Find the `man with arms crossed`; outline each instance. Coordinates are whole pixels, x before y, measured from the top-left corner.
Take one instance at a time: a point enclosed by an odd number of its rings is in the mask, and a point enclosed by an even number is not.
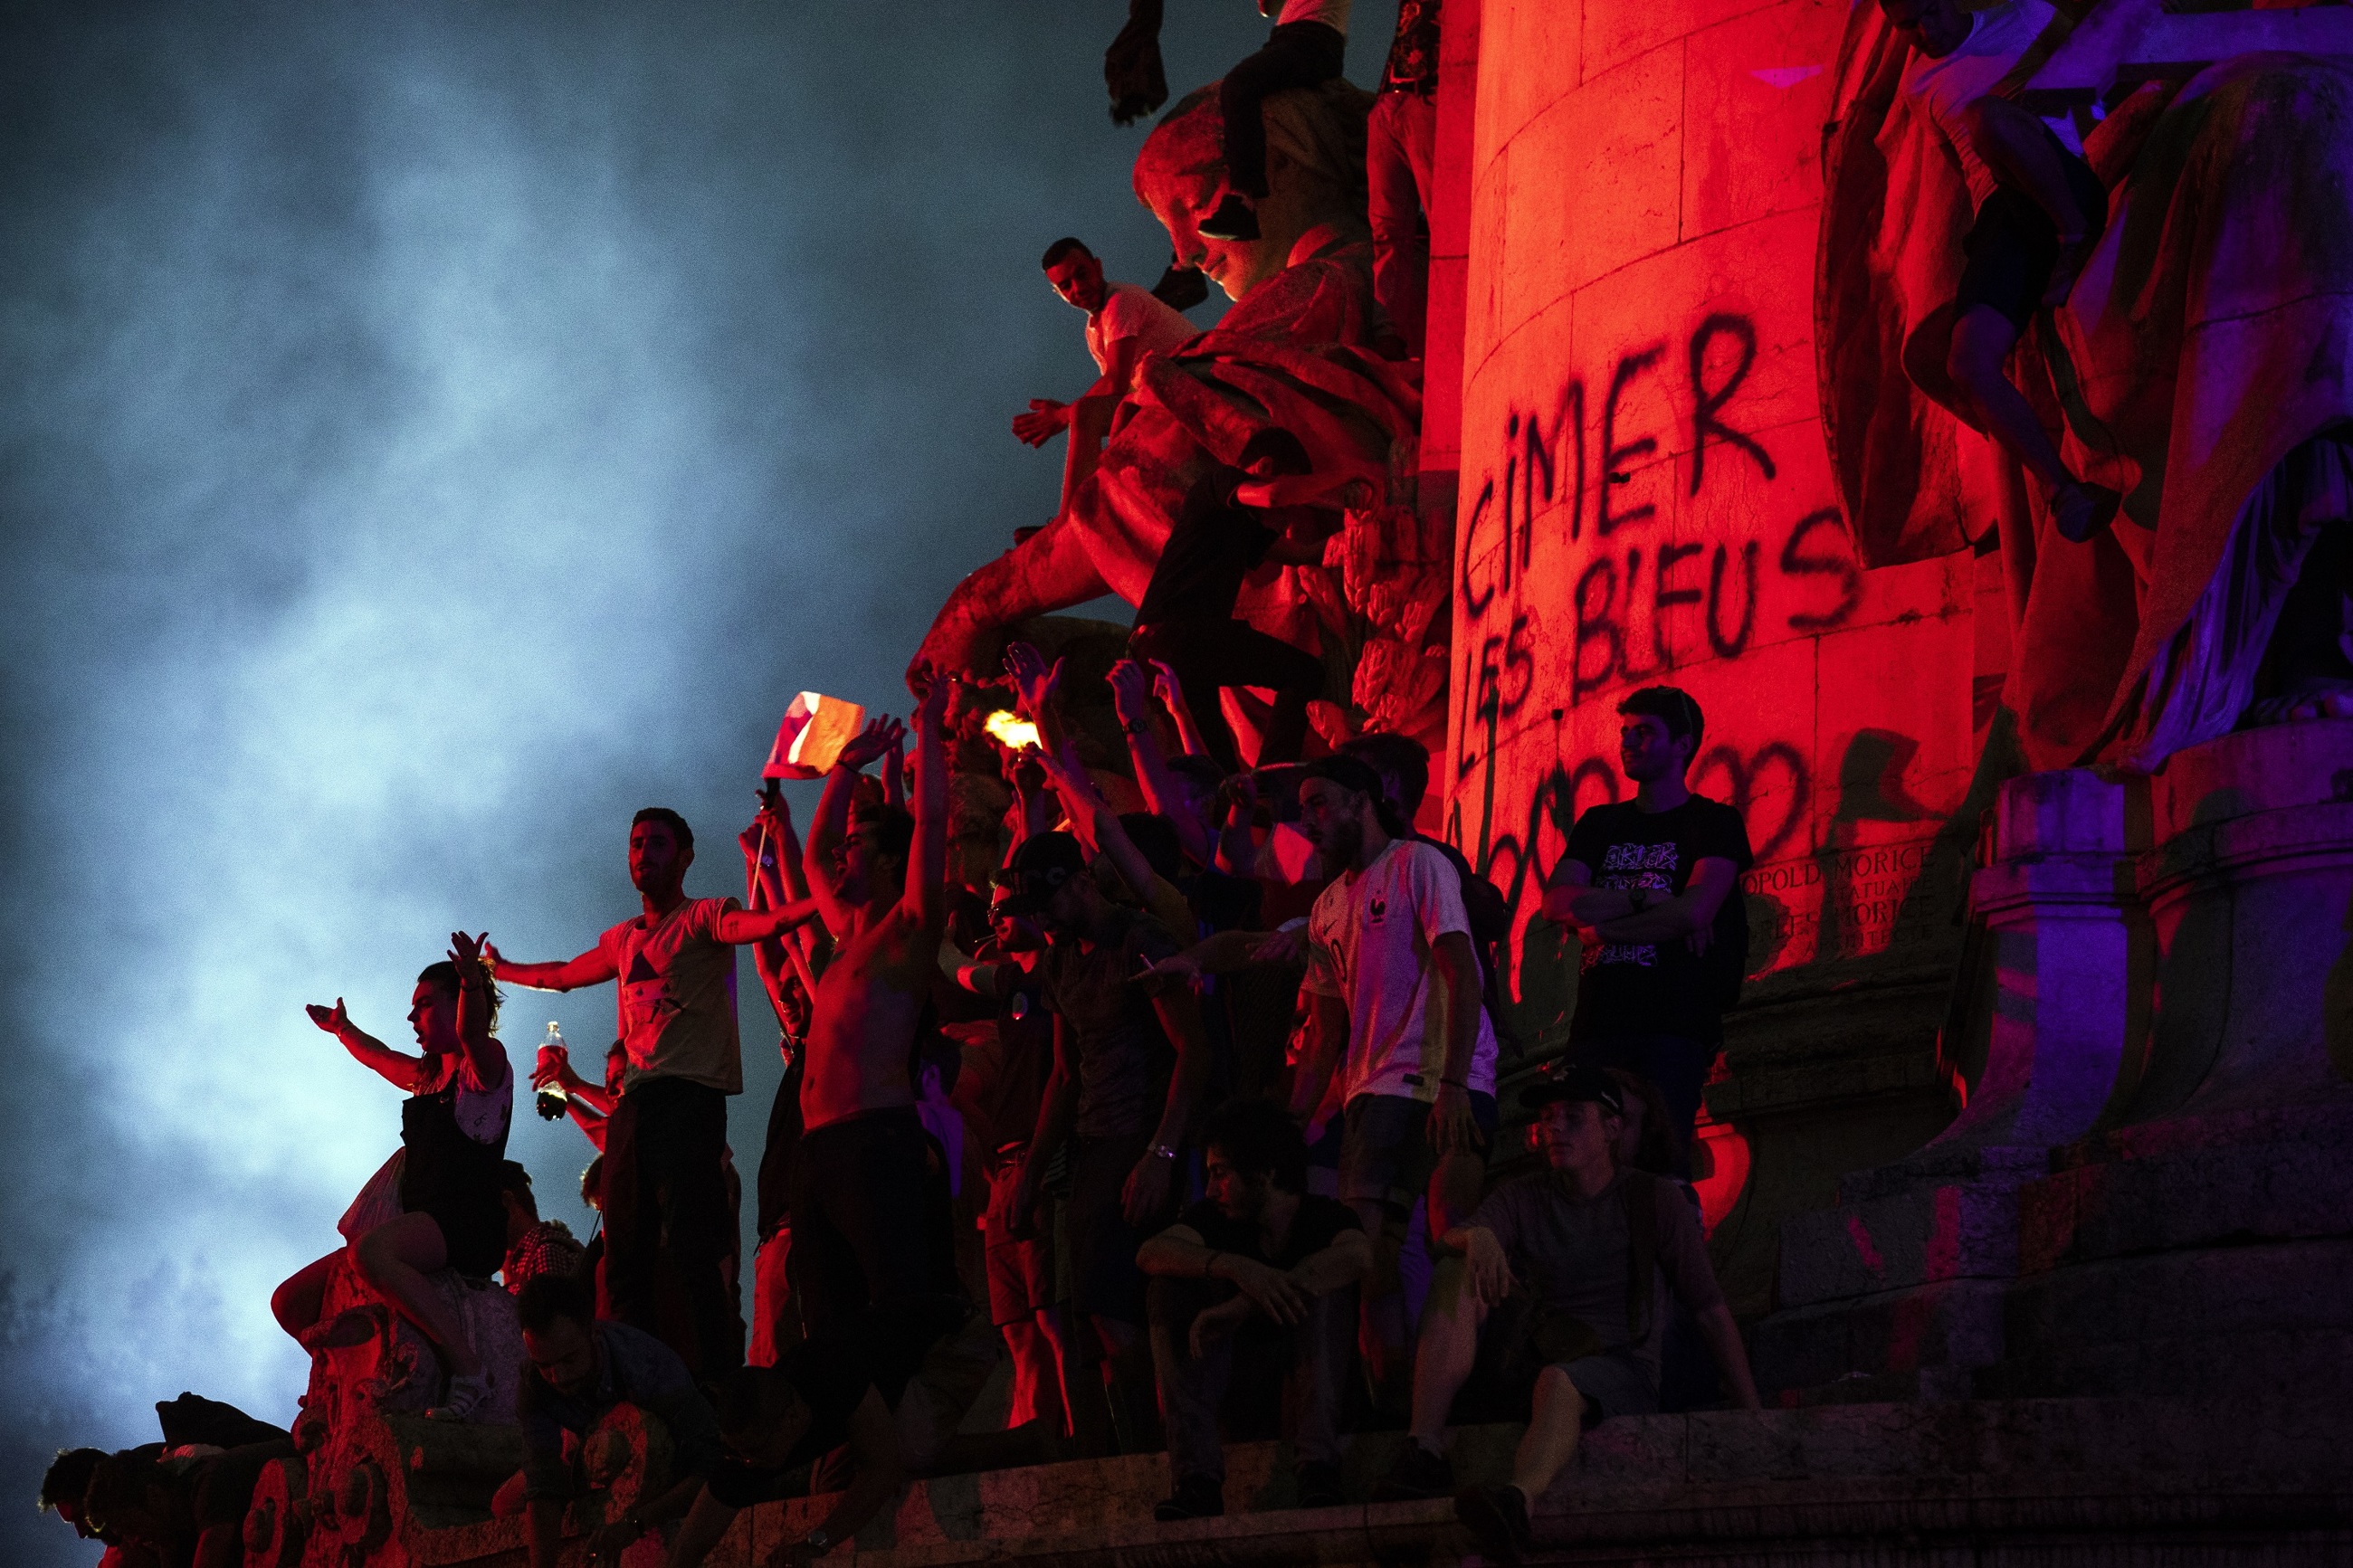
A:
[[[1721,1015],[1736,997],[1746,962],[1746,910],[1736,879],[1753,862],[1745,825],[1736,809],[1691,794],[1684,782],[1704,730],[1698,704],[1677,688],[1652,686],[1632,693],[1620,704],[1621,767],[1636,786],[1635,799],[1595,806],[1578,816],[1546,890],[1542,913],[1575,929],[1584,946],[1571,1037],[1571,1054],[1582,1066],[1626,1069],[1657,1085],[1669,1107],[1679,1174],[1688,1171],[1688,1151],[1708,1068],[1722,1045]]]
[[[895,721],[877,720],[843,749],[828,777],[804,855],[805,871],[837,946],[814,995],[801,1100],[803,1129],[790,1200],[794,1244],[788,1266],[810,1340],[849,1339],[868,1331],[875,1350],[874,1381],[892,1402],[945,1322],[944,1308],[955,1290],[952,1260],[940,1256],[946,1217],[931,1212],[938,1195],[910,1070],[919,1024],[936,969],[945,915],[947,769],[941,723],[951,683],[937,676],[929,682],[914,716],[918,767],[912,812],[875,800],[851,810],[860,771],[888,754],[904,733]]]
[[[644,906],[640,915],[607,930],[595,948],[565,963],[516,963],[484,945],[495,979],[535,989],[564,991],[618,979],[619,1031],[628,1059],[621,1096],[607,1123],[603,1148],[604,1275],[608,1317],[656,1334],[658,1272],[665,1241],[681,1277],[692,1327],[693,1344],[674,1346],[705,1381],[722,1376],[743,1361],[743,1321],[723,1268],[735,1239],[724,1171],[725,1097],[743,1090],[733,949],[790,929],[816,914],[810,900],[757,913],[745,912],[735,899],[689,899],[681,885],[693,858],[692,831],[676,812],[657,805],[638,812],[629,833],[628,871]]]
[[[1310,1045],[1294,1084],[1293,1112],[1307,1118],[1322,1104],[1335,1069],[1341,1074],[1344,1132],[1337,1196],[1356,1208],[1375,1246],[1375,1269],[1365,1288],[1365,1344],[1376,1388],[1395,1407],[1409,1374],[1406,1305],[1397,1268],[1415,1198],[1429,1194],[1431,1233],[1440,1233],[1475,1205],[1483,1177],[1485,1143],[1495,1124],[1495,1038],[1481,1002],[1482,976],[1456,873],[1440,851],[1407,837],[1372,766],[1341,754],[1308,763],[1300,787],[1301,827],[1337,876],[1318,898],[1308,921],[1310,964],[1303,988],[1312,1007]]]

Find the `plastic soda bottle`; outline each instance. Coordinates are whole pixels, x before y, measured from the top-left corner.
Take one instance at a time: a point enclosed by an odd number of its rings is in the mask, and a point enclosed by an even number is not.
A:
[[[551,1121],[562,1119],[568,1110],[568,1095],[560,1079],[552,1079],[536,1094],[535,1104],[540,1118]],[[568,1058],[566,1045],[556,1021],[550,1021],[544,1037],[539,1047],[538,1061],[544,1068],[551,1060],[561,1062]]]

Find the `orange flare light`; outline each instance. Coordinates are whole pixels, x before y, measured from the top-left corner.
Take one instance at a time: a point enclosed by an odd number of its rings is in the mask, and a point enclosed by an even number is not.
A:
[[[1040,743],[1039,732],[1036,725],[1020,718],[1012,710],[998,710],[989,714],[984,721],[984,728],[987,733],[1008,748],[1017,752]]]

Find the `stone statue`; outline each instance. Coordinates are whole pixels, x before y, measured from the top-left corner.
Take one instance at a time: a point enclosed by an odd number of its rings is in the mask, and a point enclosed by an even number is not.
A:
[[[1365,212],[1364,131],[1370,98],[1343,80],[1276,95],[1267,104],[1270,195],[1258,207],[1261,237],[1248,242],[1206,238],[1197,229],[1224,185],[1217,88],[1187,94],[1150,134],[1134,168],[1135,193],[1167,228],[1178,265],[1197,265],[1236,302],[1219,325],[1176,352],[1146,357],[1114,417],[1097,470],[1073,489],[1055,521],[961,583],[936,617],[913,668],[978,670],[997,659],[1010,624],[1112,592],[1134,604],[1141,595],[1188,488],[1214,463],[1233,464],[1255,434],[1279,426],[1304,444],[1319,473],[1349,475],[1372,500],[1327,542],[1323,562],[1261,566],[1244,585],[1235,616],[1324,659],[1329,696],[1346,697],[1367,643],[1396,643],[1370,661],[1385,672],[1349,721],[1429,732],[1442,727],[1447,551],[1416,524],[1411,490],[1419,415],[1418,367],[1384,360],[1370,351],[1376,322]]]
[[[1914,47],[1873,4],[1850,10],[1826,145],[1815,322],[1824,427],[1847,516],[1867,565],[1913,562],[1999,537],[2012,626],[2006,698],[2034,769],[2105,763],[2148,772],[2176,752],[2252,722],[2353,713],[2347,546],[2353,484],[2353,64],[2316,54],[2216,52],[2134,90],[2084,139],[2084,155],[2110,194],[2105,225],[2069,297],[2020,340],[2010,371],[2076,475],[2124,496],[2115,524],[2081,543],[2062,537],[2039,487],[1977,429],[1951,377],[1954,302],[1972,209],[1958,163],[1896,89]],[[2034,97],[2036,66],[2069,39],[2064,13],[2006,89]]]

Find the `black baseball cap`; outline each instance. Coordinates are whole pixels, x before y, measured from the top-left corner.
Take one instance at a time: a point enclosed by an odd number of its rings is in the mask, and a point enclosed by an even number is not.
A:
[[[1568,1064],[1546,1075],[1522,1094],[1522,1104],[1531,1110],[1554,1102],[1589,1100],[1602,1105],[1610,1114],[1624,1116],[1623,1091],[1615,1079],[1602,1069]]]
[[[1005,895],[992,902],[992,913],[1030,915],[1043,909],[1056,890],[1073,877],[1087,873],[1088,860],[1079,840],[1071,833],[1054,831],[1034,835],[1018,845],[993,879]]]

